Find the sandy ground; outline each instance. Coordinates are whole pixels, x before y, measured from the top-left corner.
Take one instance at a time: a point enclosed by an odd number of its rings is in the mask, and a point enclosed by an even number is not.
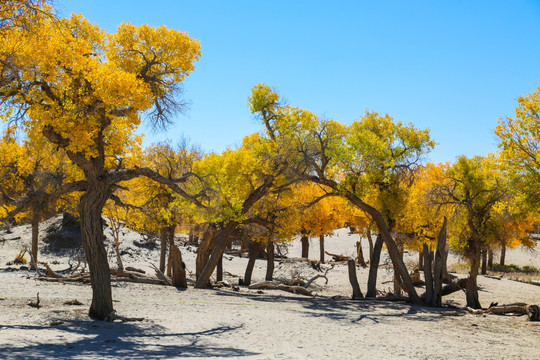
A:
[[[322,279],[315,280],[315,291],[320,295],[314,298],[278,291],[256,291],[241,287],[239,292],[226,289],[214,290],[196,290],[191,287],[183,291],[164,286],[127,283],[113,283],[114,308],[123,316],[146,318],[141,322],[97,322],[89,320],[86,314],[91,300],[91,290],[88,285],[50,283],[36,280],[32,271],[12,271],[6,263],[14,258],[21,246],[30,241],[29,227],[18,227],[10,234],[0,233],[0,273],[0,359],[163,359],[186,358],[319,359],[332,357],[347,359],[357,358],[380,359],[540,359],[540,323],[528,322],[525,316],[506,316],[484,315],[442,316],[456,309],[434,309],[395,302],[332,300],[332,295],[351,295],[346,266],[338,265],[330,271],[328,284]],[[495,300],[500,304],[513,302],[540,303],[540,287],[505,279],[500,280],[479,276],[480,300],[485,307]],[[123,233],[124,264],[150,270],[150,263],[158,264],[159,251],[136,247],[132,243],[141,240],[140,235],[127,231]],[[353,256],[358,235],[350,235],[343,229],[326,240],[326,251]],[[225,280],[235,284],[246,269],[247,259],[227,255],[224,262]],[[540,266],[539,251],[515,249],[507,253],[507,264]],[[276,277],[311,276],[314,270],[276,263]],[[61,262],[53,266],[58,269],[67,267],[68,256],[59,257],[44,252],[39,260],[51,263],[55,259]],[[195,251],[194,247],[181,247],[188,270],[194,271]],[[391,270],[380,269],[378,290],[390,289]],[[257,281],[264,279],[266,263],[258,259],[252,280]],[[449,305],[464,306],[465,297],[462,292],[444,298]],[[358,269],[360,287],[365,291],[368,269]],[[26,305],[35,298],[38,291],[44,307],[37,309]],[[300,251],[299,241],[288,247],[290,257],[298,256]],[[312,239],[311,259],[319,258],[317,239]],[[82,306],[64,305],[65,300],[81,300]],[[412,253],[405,261],[412,263],[418,255]]]

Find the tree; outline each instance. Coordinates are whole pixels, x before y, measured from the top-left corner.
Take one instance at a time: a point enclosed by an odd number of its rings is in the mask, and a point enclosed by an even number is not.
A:
[[[501,148],[502,156],[514,179],[518,181],[519,186],[517,188],[527,195],[527,199],[531,205],[531,210],[537,212],[540,207],[540,188],[538,185],[540,182],[540,86],[536,91],[526,96],[521,96],[517,99],[519,104],[515,110],[515,116],[500,119],[495,132],[500,139],[499,147]]]
[[[273,140],[288,148],[289,162],[294,163],[293,169],[307,180],[326,186],[368,214],[374,221],[389,250],[394,267],[411,299],[415,302],[421,301],[416,293],[409,275],[381,211],[363,200],[375,182],[388,182],[399,173],[413,170],[418,164],[422,155],[434,147],[434,142],[430,139],[428,130],[419,130],[410,125],[395,123],[391,117],[370,113],[348,127],[331,120],[320,121],[317,116],[307,111],[280,104],[279,96],[270,88],[262,83],[253,87],[251,99],[251,111],[256,113],[265,127],[268,138]]]
[[[450,239],[453,243],[453,247],[466,257],[469,261],[470,265],[469,279],[467,285],[467,306],[474,308],[481,308],[478,296],[477,278],[481,257],[481,251],[489,240],[489,234],[492,227],[491,220],[496,206],[508,196],[508,189],[505,180],[497,169],[497,165],[493,158],[476,156],[471,159],[461,155],[455,163],[446,171],[446,178],[444,182],[435,186],[433,195],[435,201],[441,205],[452,206],[454,216]]]
[[[61,193],[59,191],[64,183],[75,180],[80,174],[68,164],[68,160],[62,153],[54,153],[51,144],[44,142],[36,142],[25,141],[21,144],[17,143],[8,133],[0,144],[0,192],[0,204],[5,211],[0,211],[0,220],[11,221],[16,215],[20,220],[25,216],[32,226],[32,237],[31,250],[32,264],[37,270],[38,260],[38,246],[39,224],[44,215],[51,215],[62,209]]]
[[[89,315],[96,319],[105,319],[113,311],[109,267],[102,239],[103,231],[101,215],[103,207],[121,182],[140,176],[145,176],[167,184],[189,198],[175,183],[146,168],[131,167],[132,159],[137,152],[141,137],[134,135],[144,113],[155,126],[165,126],[170,120],[170,115],[182,106],[176,99],[181,81],[194,69],[194,63],[199,57],[199,43],[186,34],[164,27],[155,28],[145,25],[138,27],[125,23],[119,26],[116,33],[108,34],[79,15],[73,15],[66,19],[41,19],[32,23],[31,31],[10,30],[9,36],[1,38],[0,48],[11,50],[19,44],[24,44],[9,60],[11,75],[8,82],[0,87],[0,96],[3,112],[24,128],[30,141],[43,137],[61,151],[65,152],[72,163],[79,167],[83,174],[83,180],[63,185],[62,192],[77,191],[82,192],[78,208],[80,217],[83,245],[89,264],[93,294]]]

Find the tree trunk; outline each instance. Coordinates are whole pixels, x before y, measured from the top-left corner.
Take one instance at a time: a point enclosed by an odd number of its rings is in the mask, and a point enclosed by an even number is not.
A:
[[[216,281],[223,281],[223,254],[219,259],[216,269]]]
[[[487,249],[484,247],[481,251],[481,273],[482,275],[486,275],[487,273]]]
[[[167,228],[163,226],[160,230],[160,248],[161,246],[160,257],[159,270],[164,273],[165,273],[166,256],[167,252],[167,246],[168,242],[167,233]]]
[[[424,265],[424,260],[423,251],[419,251],[418,254],[419,254],[418,263],[418,267],[419,271],[423,271]]]
[[[201,274],[209,259],[216,242],[219,235],[219,231],[213,226],[209,226],[206,231],[203,235],[199,246],[197,250],[196,265],[196,276],[197,280],[200,278]]]
[[[92,289],[92,300],[89,312],[89,316],[94,319],[103,320],[107,318],[113,310],[110,271],[103,239],[103,225],[101,216],[103,207],[109,195],[106,185],[101,183],[90,184],[86,193],[80,198],[79,209],[81,228],[82,242],[83,246],[89,266]]]
[[[401,256],[400,255],[399,250],[381,213],[375,208],[364,202],[351,192],[347,192],[345,196],[351,203],[367,213],[373,220],[376,224],[379,231],[379,234],[383,239],[388,249],[389,254],[393,264],[394,272],[398,274],[402,282],[404,289],[407,293],[411,301],[415,303],[422,303],[422,302],[415,289],[410,276]]]
[[[249,258],[244,277],[243,281],[243,285],[248,286],[251,284],[251,280],[253,271],[257,256],[258,256],[260,249],[260,243],[254,241],[250,241],[249,246]]]
[[[493,267],[493,250],[490,246],[488,249],[488,260],[487,265],[488,269],[492,269]]]
[[[319,237],[320,253],[320,263],[323,264],[324,264],[325,260],[325,253],[324,248],[325,250],[325,245],[324,243],[325,237],[324,235],[320,235]]]
[[[446,217],[445,217],[438,236],[437,249],[436,249],[434,265],[433,282],[433,295],[431,305],[437,307],[442,307],[442,288],[445,266],[446,268],[446,262],[447,256],[445,256],[446,252],[447,225],[447,221]]]
[[[187,288],[187,284],[185,263],[182,260],[182,256],[181,252],[178,247],[173,243],[170,248],[170,252],[171,256],[170,255],[172,266],[172,282],[173,286],[180,288]]]
[[[402,281],[400,277],[400,275],[394,268],[394,294],[400,296],[402,295]],[[400,258],[403,259],[403,247],[401,239],[398,239],[396,242],[397,247],[399,252]]]
[[[363,267],[364,268],[368,267],[367,266],[367,264],[365,262],[363,252],[361,238],[360,241],[356,242],[357,252],[357,263]]]
[[[467,306],[474,309],[480,309],[481,307],[478,294],[477,277],[481,259],[480,248],[480,240],[474,239],[473,247],[472,252],[470,259],[470,271],[466,292]]]
[[[301,257],[304,258],[308,258],[309,256],[309,238],[307,234],[308,233],[302,232],[301,238],[302,250]]]
[[[369,256],[370,262],[373,255],[374,249],[373,241],[372,236],[371,230],[369,228],[367,231],[367,237],[369,245]]]
[[[274,265],[275,267],[274,260],[274,242],[272,241],[268,241],[267,246],[267,269],[265,279],[267,281],[272,281],[273,279]]]
[[[216,266],[225,249],[228,244],[230,237],[237,227],[239,223],[235,221],[231,221],[222,229],[217,233],[217,236],[213,242],[214,245],[209,258],[205,265],[196,281],[195,288],[206,288],[209,283],[210,277]]]
[[[504,240],[501,244],[500,262],[500,265],[503,266],[505,265],[506,246],[506,242]]]
[[[174,237],[175,233],[176,225],[171,225],[167,227],[167,238],[169,245],[169,249],[170,249],[175,245],[174,242]],[[170,250],[169,251],[168,261],[167,270],[167,276],[171,277],[172,275],[172,268],[171,264],[172,260],[172,254]]]
[[[32,229],[32,242],[31,246],[32,262],[31,266],[34,266],[35,269],[38,269],[38,250],[39,232],[39,228],[40,214],[36,205],[32,211],[32,219],[31,223]]]
[[[433,285],[432,268],[432,257],[429,248],[425,242],[423,245],[424,269],[424,274],[426,291],[425,300],[426,305],[431,306],[433,303],[433,297],[434,289]]]
[[[376,239],[373,251],[371,258],[369,271],[368,284],[368,288],[367,292],[366,297],[375,298],[376,296],[376,289],[377,275],[381,252],[384,241],[379,234]]]
[[[348,266],[349,280],[353,290],[352,300],[362,299],[363,295],[360,289],[359,284],[357,279],[355,261],[349,258],[348,262]]]

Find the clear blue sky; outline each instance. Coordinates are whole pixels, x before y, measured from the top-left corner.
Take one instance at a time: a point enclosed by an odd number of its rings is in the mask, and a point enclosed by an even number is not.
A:
[[[132,0],[56,0],[57,7],[64,16],[76,11],[111,32],[123,21],[135,24],[165,25],[187,33],[201,41],[202,57],[195,70],[184,83],[184,96],[191,104],[188,113],[178,116],[174,126],[165,133],[147,136],[146,143],[167,138],[173,141],[183,135],[207,151],[220,151],[239,144],[244,135],[260,130],[247,108],[247,98],[253,85],[263,82],[275,88],[291,105],[305,108],[327,118],[348,124],[363,115],[366,109],[392,115],[397,120],[422,128],[429,127],[438,145],[428,158],[434,162],[454,160],[457,155],[483,155],[496,150],[498,141],[493,132],[499,117],[513,114],[518,96],[533,92],[540,83],[540,0],[345,1],[255,0],[234,1]]]

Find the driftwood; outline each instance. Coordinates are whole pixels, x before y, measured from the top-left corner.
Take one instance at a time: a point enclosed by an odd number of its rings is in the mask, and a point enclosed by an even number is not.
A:
[[[38,309],[43,306],[39,304],[41,303],[40,302],[39,291],[36,296],[36,301],[31,301],[27,304],[30,306]]]
[[[113,268],[109,271],[111,272],[111,281],[140,283],[163,285],[161,284],[171,285],[170,281],[161,273],[163,278],[147,276],[138,272],[133,272],[123,271]],[[90,283],[90,274],[86,272],[75,275],[68,276],[64,276],[54,273],[51,269],[51,273],[42,274],[38,276],[39,280],[51,282],[81,282],[86,284]]]
[[[516,303],[512,304],[496,306],[493,306],[485,310],[479,309],[480,310],[469,308],[466,309],[473,314],[493,314],[500,315],[509,314],[526,315],[530,321],[540,321],[540,307],[537,305],[528,305],[524,303]]]
[[[167,285],[172,286],[172,282],[166,277],[160,269],[153,264],[150,265],[154,268],[157,277]]]
[[[127,271],[135,272],[143,274],[147,273],[143,270],[136,268],[128,266],[128,267],[125,268],[126,272]]]
[[[44,263],[44,265],[46,268],[46,270],[45,275],[49,277],[56,278],[64,278],[64,276],[58,274],[51,269],[47,263]]]
[[[64,305],[83,305],[83,303],[76,299],[72,300],[71,300],[64,302]]]
[[[330,268],[326,269],[325,274],[318,274],[314,276],[306,282],[304,286],[294,285],[289,285],[281,283],[274,281],[264,281],[252,284],[247,289],[273,289],[285,291],[297,294],[300,294],[308,296],[317,296],[313,292],[307,289],[311,284],[315,280],[319,278],[324,278],[328,284],[328,280],[327,276],[328,272],[334,268],[334,264]]]
[[[300,294],[308,296],[314,296],[312,291],[308,290],[304,287],[300,286],[287,285],[275,282],[276,281],[263,281],[251,285],[247,288],[252,289],[273,289],[285,291],[297,294]]]
[[[329,253],[328,251],[325,251],[326,254],[332,257],[333,261],[338,262],[346,262],[351,259],[349,258],[351,257],[347,256],[341,255]]]

